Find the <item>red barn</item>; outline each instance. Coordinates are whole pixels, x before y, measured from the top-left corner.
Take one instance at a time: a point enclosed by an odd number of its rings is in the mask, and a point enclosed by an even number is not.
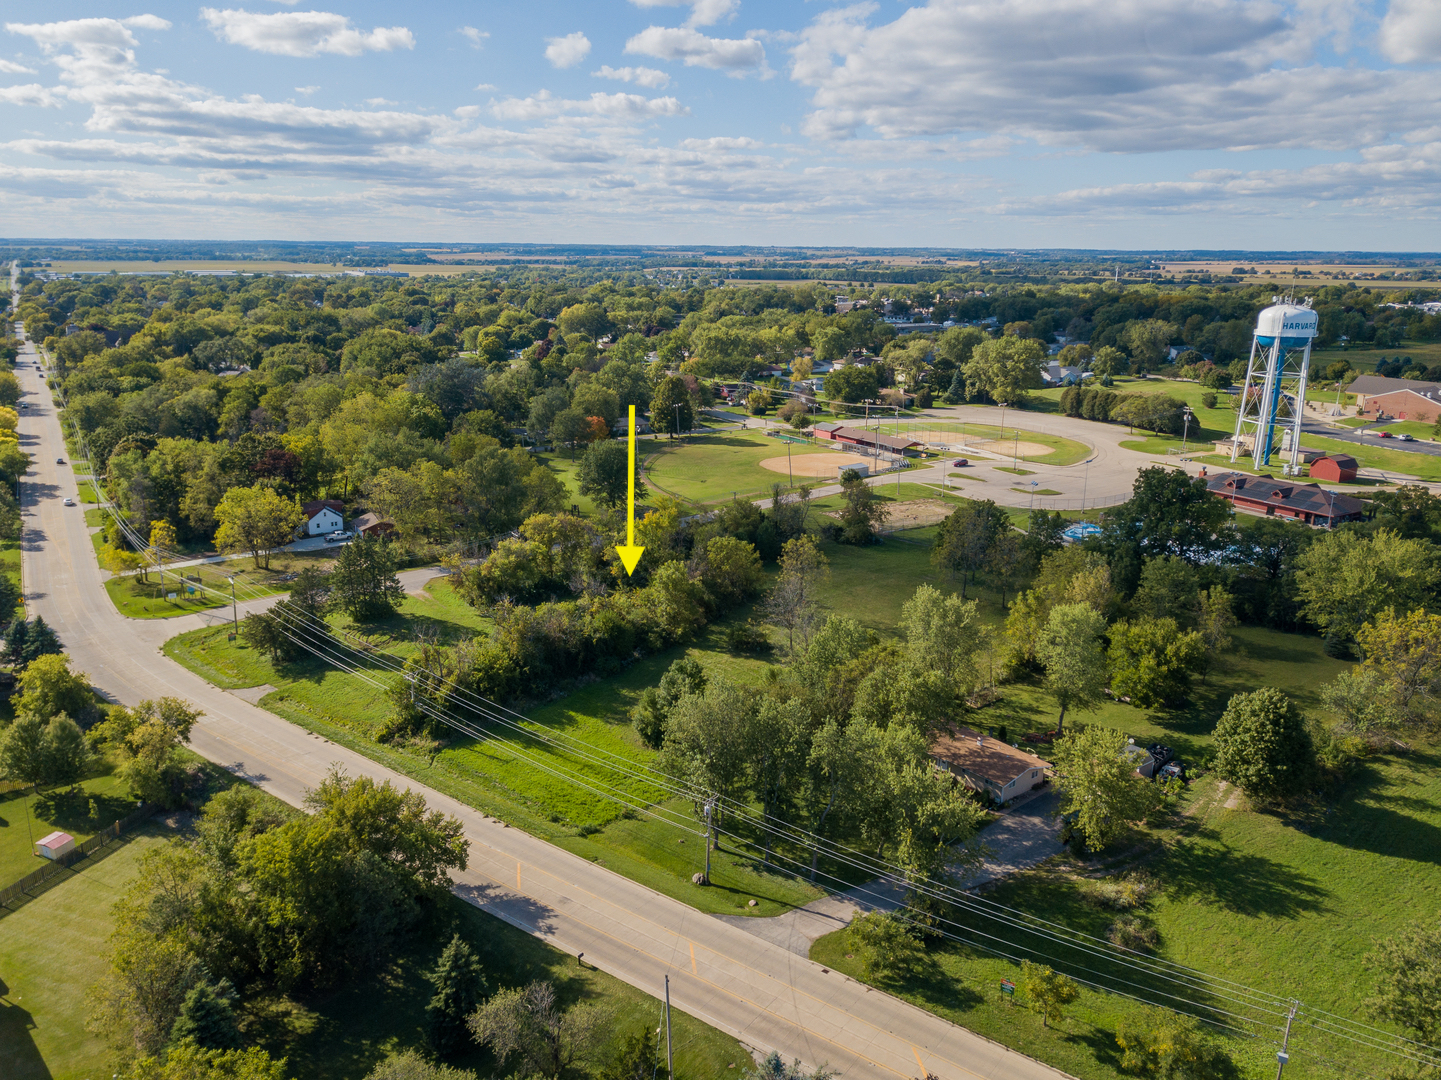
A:
[[[1358,463],[1352,456],[1342,454],[1322,456],[1311,463],[1309,470],[1309,476],[1314,479],[1332,482],[1348,482],[1354,480],[1358,473]]]

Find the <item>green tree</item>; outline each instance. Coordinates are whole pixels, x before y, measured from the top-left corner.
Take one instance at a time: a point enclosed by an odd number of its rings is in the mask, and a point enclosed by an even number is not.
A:
[[[157,1055],[167,1043],[191,989],[205,978],[202,962],[178,932],[155,933],[144,924],[147,912],[123,901],[116,906],[117,925],[109,940],[109,972],[89,993],[92,1024],[108,1034],[117,1047],[132,1054]],[[152,1071],[151,1076],[164,1077],[164,1073]]]
[[[476,1041],[492,1050],[500,1064],[518,1057],[525,1072],[556,1080],[578,1063],[591,1060],[607,1040],[613,1016],[611,1010],[595,1004],[581,1004],[564,1011],[557,1003],[553,986],[548,982],[533,982],[523,989],[501,989],[469,1017],[468,1026]]]
[[[716,796],[725,804],[741,792],[746,777],[753,748],[753,733],[757,702],[753,695],[726,679],[709,679],[703,696],[685,695],[671,709],[659,764],[663,771],[686,785],[698,820],[705,821],[704,805]],[[717,842],[716,831],[723,825],[724,805],[715,807],[710,819],[712,846]]]
[[[1102,346],[1096,352],[1091,364],[1091,369],[1096,376],[1101,379],[1127,374],[1130,366],[1129,360],[1121,350],[1111,346]]]
[[[396,558],[389,544],[380,539],[360,538],[344,547],[330,576],[330,594],[336,607],[357,622],[374,621],[392,616],[405,598],[405,591],[396,573]]]
[[[1116,1042],[1122,1052],[1121,1067],[1123,1071],[1155,1080],[1225,1080],[1236,1075],[1234,1062],[1206,1036],[1193,1018],[1165,1009],[1151,1007],[1142,1012],[1128,1011],[1117,1025]]]
[[[241,1047],[241,1038],[233,1004],[236,995],[228,980],[222,980],[217,984],[202,982],[195,984],[186,996],[171,1031],[170,1040],[173,1045],[189,1040],[204,1050],[233,1050]]]
[[[867,914],[854,916],[846,931],[845,939],[847,947],[860,959],[862,977],[868,980],[908,974],[917,968],[924,954],[916,930],[893,914],[873,910]]]
[[[213,511],[218,524],[215,540],[221,550],[229,552],[249,551],[256,568],[268,568],[271,553],[292,539],[303,518],[298,501],[284,498],[268,487],[258,485],[251,488],[231,487]]]
[[[460,1069],[430,1061],[415,1050],[407,1050],[397,1053],[391,1053],[368,1073],[365,1080],[477,1080],[477,1074],[470,1070]],[[648,1075],[642,1080],[651,1080]]]
[[[1280,798],[1303,791],[1315,777],[1316,751],[1305,719],[1288,696],[1275,688],[1264,687],[1255,691],[1237,694],[1231,698],[1215,729],[1215,770],[1218,776],[1234,784],[1251,796],[1262,799]]]
[[[1178,332],[1175,325],[1156,319],[1133,321],[1127,325],[1124,334],[1125,343],[1138,371],[1153,371],[1167,356],[1172,337]]]
[[[52,717],[46,726],[41,745],[41,758],[45,784],[50,785],[74,784],[84,777],[90,766],[92,758],[89,746],[82,731],[77,723],[62,712]]]
[[[1296,584],[1303,611],[1310,621],[1341,641],[1352,640],[1363,625],[1387,609],[1410,611],[1427,606],[1434,597],[1441,575],[1436,546],[1419,538],[1405,539],[1395,532],[1383,528],[1370,536],[1344,529],[1324,534],[1297,557]]]
[[[1194,565],[1209,559],[1229,542],[1225,529],[1231,514],[1230,505],[1209,492],[1204,479],[1191,477],[1178,470],[1156,466],[1141,470],[1134,481],[1132,499],[1106,512],[1103,522],[1102,545],[1114,553],[1132,552],[1137,561],[1172,554]]]
[[[701,582],[723,608],[736,605],[753,595],[760,587],[764,579],[764,573],[759,556],[753,544],[730,536],[714,537],[707,542],[703,550],[704,563],[701,572]]]
[[[92,730],[92,737],[98,744],[112,748],[123,759],[119,771],[133,796],[144,801],[169,805],[178,802],[177,784],[182,769],[179,757],[179,746],[188,742],[191,731],[202,712],[181,699],[168,697],[157,700],[143,700],[133,709],[113,708],[106,720]]]
[[[16,713],[29,713],[45,720],[62,713],[84,719],[94,712],[94,695],[85,673],[72,671],[68,655],[60,653],[41,656],[29,663],[18,679],[13,704]]]
[[[631,719],[643,741],[653,749],[659,750],[663,744],[670,713],[680,699],[687,694],[700,695],[704,693],[707,677],[699,662],[689,657],[682,657],[672,663],[662,676],[657,686],[646,688],[631,713]]]
[[[1064,1017],[1064,1007],[1078,999],[1080,995],[1079,987],[1071,978],[1046,966],[1024,961],[1017,986],[1027,1006],[1042,1016],[1043,1026],[1049,1027],[1052,1022],[1059,1023]]]
[[[971,356],[963,368],[968,389],[985,393],[994,401],[1018,405],[1026,400],[1026,391],[1042,386],[1041,374],[1046,360],[1045,347],[1035,339],[1008,336],[984,341],[975,346]]]
[[[466,1020],[479,1004],[486,991],[486,981],[479,961],[468,944],[456,933],[443,951],[435,969],[426,977],[435,985],[435,992],[426,1008],[426,1031],[427,1041],[432,1051],[442,1058],[451,1055],[468,1039]]]
[[[1364,655],[1363,667],[1378,674],[1384,682],[1384,692],[1397,719],[1404,724],[1423,724],[1433,713],[1441,677],[1441,617],[1418,608],[1401,617],[1389,610],[1381,612],[1374,620],[1363,625],[1356,635],[1357,643]]]
[[[1062,731],[1066,712],[1071,709],[1090,711],[1101,703],[1108,680],[1105,653],[1102,640],[1106,627],[1104,618],[1086,603],[1059,604],[1051,610],[1043,636],[1037,647],[1037,655],[1045,669],[1047,689],[1052,693],[1060,710],[1055,730]]]
[[[46,723],[36,715],[22,712],[0,735],[0,773],[5,779],[35,786],[44,784],[46,777],[44,743]]]
[[[847,469],[841,475],[842,497],[845,503],[840,514],[842,530],[841,538],[843,542],[856,545],[866,545],[875,542],[878,528],[889,518],[889,511],[878,499],[875,492],[858,472]]]
[[[1200,636],[1205,649],[1202,669],[1203,681],[1218,656],[1231,648],[1233,643],[1231,632],[1237,624],[1232,596],[1223,586],[1217,585],[1198,593],[1196,600],[1196,629]]]
[[[879,393],[880,373],[877,365],[863,365],[848,363],[845,367],[838,368],[824,377],[824,391],[828,400],[853,403],[875,399]]]
[[[126,1073],[126,1080],[287,1080],[286,1059],[273,1060],[266,1051],[257,1047],[231,1050],[209,1050],[187,1041],[172,1048],[162,1058],[151,1057],[140,1060]]]
[[[580,493],[593,497],[607,506],[614,507],[625,503],[628,492],[629,453],[627,444],[619,439],[593,443],[583,456],[578,472]],[[640,500],[646,494],[646,488],[640,477],[639,461],[637,460],[634,479],[636,500]]]
[[[17,671],[21,671],[31,662],[40,657],[58,654],[64,650],[56,632],[38,616],[29,622],[22,617],[13,618],[7,630],[5,637],[5,651],[7,658]]]
[[[1435,925],[1434,917],[1430,922],[1416,922],[1400,933],[1381,941],[1373,952],[1366,957],[1367,966],[1378,974],[1376,993],[1367,1003],[1368,1012],[1378,1019],[1398,1025],[1423,1042],[1433,1044],[1441,1039],[1441,926]]]
[[[749,1068],[742,1075],[741,1080],[836,1080],[837,1072],[824,1066],[818,1066],[813,1069],[808,1070],[798,1059],[787,1065],[777,1051],[773,1051],[759,1063]]]
[[[1162,787],[1138,776],[1133,761],[1125,755],[1126,737],[1117,730],[1098,724],[1074,729],[1055,743],[1053,766],[1061,799],[1061,814],[1070,821],[1091,851],[1100,851],[1117,839],[1131,824],[1143,820],[1162,804],[1165,795]]]
[[[1111,626],[1108,656],[1112,674],[1111,688],[1118,697],[1128,697],[1135,706],[1146,708],[1157,708],[1177,702],[1187,689],[1191,674],[1201,668],[1205,658],[1205,644],[1197,631],[1181,631],[1174,619],[1168,617],[1159,619],[1146,618],[1117,622]]]
[[[776,625],[788,631],[788,648],[794,653],[798,635],[803,649],[809,645],[811,634],[819,621],[820,609],[819,593],[829,579],[829,562],[812,536],[802,535],[786,542],[782,550],[779,573],[765,603],[766,616]]]
[[[923,666],[938,673],[961,694],[967,693],[976,681],[976,656],[979,651],[983,629],[976,602],[953,596],[946,596],[932,586],[922,584],[902,607],[901,626],[912,655]]]
[[[657,1038],[654,1032],[644,1029],[630,1032],[618,1044],[612,1059],[599,1073],[599,1080],[670,1080],[670,1074],[661,1071],[665,1066],[660,1057]]]
[[[966,595],[966,587],[971,578],[987,565],[993,548],[1002,532],[1010,528],[1009,519],[1004,511],[991,500],[966,500],[941,523],[938,537],[932,551],[932,560],[937,566],[961,577],[962,597]]]
[[[1174,555],[1161,555],[1146,560],[1143,566],[1138,589],[1132,599],[1132,609],[1138,615],[1151,618],[1173,617],[1189,621],[1196,604],[1199,582],[1196,570],[1182,559]]]

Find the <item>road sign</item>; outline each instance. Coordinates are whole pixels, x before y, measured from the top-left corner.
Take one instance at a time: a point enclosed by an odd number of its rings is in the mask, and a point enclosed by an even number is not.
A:
[[[1009,980],[1002,979],[1000,983],[1000,989],[1003,995],[1010,996],[1014,995],[1015,991],[1015,984]]]

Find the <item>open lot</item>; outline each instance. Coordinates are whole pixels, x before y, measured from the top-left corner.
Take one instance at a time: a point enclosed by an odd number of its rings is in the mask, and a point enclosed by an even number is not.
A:
[[[94,774],[77,785],[35,792],[29,787],[14,787],[0,796],[0,888],[40,868],[43,860],[34,854],[33,843],[53,831],[64,831],[81,843],[134,810],[136,805],[105,763]]]

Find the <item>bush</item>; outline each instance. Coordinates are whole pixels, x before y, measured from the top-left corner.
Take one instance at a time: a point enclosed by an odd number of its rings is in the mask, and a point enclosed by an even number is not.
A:
[[[1104,879],[1091,885],[1087,897],[1098,906],[1124,912],[1132,911],[1143,906],[1157,890],[1153,879],[1144,873],[1137,872],[1113,878]]]
[[[1121,948],[1138,952],[1148,952],[1155,949],[1159,941],[1158,930],[1148,922],[1136,916],[1124,915],[1115,920],[1106,931],[1106,937],[1113,944]]]
[[[909,973],[917,967],[924,953],[913,928],[892,914],[874,911],[854,918],[846,931],[846,945],[860,959],[862,976],[867,979]]]
[[[1209,392],[1202,395],[1202,404],[1204,408],[1213,409],[1217,406],[1218,397],[1215,393]]]
[[[772,646],[764,627],[758,625],[752,620],[748,620],[744,623],[734,623],[728,626],[725,631],[726,648],[731,652],[746,655],[756,655],[769,652]]]
[[[1252,796],[1263,799],[1280,798],[1299,793],[1314,780],[1316,772],[1316,750],[1307,722],[1291,700],[1279,690],[1265,687],[1256,691],[1233,695],[1215,729],[1216,773]]]

